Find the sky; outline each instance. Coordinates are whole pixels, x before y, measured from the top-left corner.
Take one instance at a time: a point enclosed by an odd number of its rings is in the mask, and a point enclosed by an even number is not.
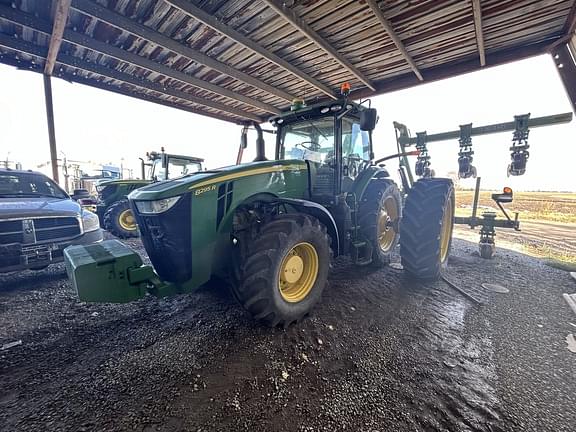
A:
[[[163,146],[170,153],[194,155],[205,158],[208,169],[234,164],[240,137],[240,126],[58,79],[53,79],[53,91],[57,148],[70,160],[110,163],[132,168],[136,177],[139,172],[139,160],[147,151],[158,150]],[[406,124],[413,134],[424,130],[429,134],[458,129],[460,124],[472,123],[476,126],[512,121],[514,115],[529,113],[536,117],[572,111],[551,56],[545,55],[513,63],[418,86],[372,98],[372,106],[378,109],[379,121],[374,134],[374,147],[377,158],[396,152],[393,120]],[[484,188],[499,189],[506,185],[516,190],[549,190],[576,191],[576,177],[573,163],[576,132],[576,120],[569,124],[532,129],[529,136],[530,152],[526,175],[507,178],[506,169],[510,159],[511,132],[473,138],[474,162]],[[42,77],[38,74],[0,64],[0,159],[21,162],[26,169],[35,169],[50,159]],[[432,165],[438,177],[457,170],[458,141],[428,144]],[[254,156],[254,137],[251,137],[244,162]],[[267,134],[268,156],[273,154],[273,138]],[[389,161],[388,170],[395,172],[398,164]],[[473,187],[474,179],[461,182],[463,186]]]

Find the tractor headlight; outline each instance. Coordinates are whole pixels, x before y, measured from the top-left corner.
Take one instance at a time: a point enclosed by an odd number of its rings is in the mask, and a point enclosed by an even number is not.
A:
[[[85,233],[97,230],[100,228],[99,221],[99,219],[97,215],[89,211],[83,209],[82,214],[82,220],[83,230]]]
[[[181,196],[174,197],[163,199],[151,201],[136,201],[135,203],[139,213],[144,214],[157,214],[165,212],[171,208],[177,203]]]

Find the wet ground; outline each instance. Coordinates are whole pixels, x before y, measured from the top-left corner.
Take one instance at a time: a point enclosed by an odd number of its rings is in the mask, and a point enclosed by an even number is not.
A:
[[[213,284],[196,293],[163,300],[149,298],[126,305],[92,305],[77,302],[61,265],[39,272],[0,276],[0,345],[21,341],[19,345],[0,350],[0,431],[69,431],[116,430],[153,431],[437,431],[574,431],[576,422],[576,353],[569,351],[565,338],[576,331],[576,316],[562,298],[562,293],[576,293],[576,284],[567,273],[546,266],[537,259],[501,249],[491,262],[477,257],[477,244],[456,239],[447,278],[484,303],[478,306],[443,282],[424,285],[407,280],[401,271],[390,268],[378,271],[353,266],[345,260],[336,261],[324,297],[310,317],[286,330],[264,328],[253,322],[235,302],[224,287]],[[507,294],[489,293],[480,283],[498,283],[509,289]]]

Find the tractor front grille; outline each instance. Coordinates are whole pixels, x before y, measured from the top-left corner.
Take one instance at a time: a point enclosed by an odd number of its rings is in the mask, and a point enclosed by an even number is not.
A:
[[[25,245],[32,245],[46,242],[65,241],[78,236],[82,233],[79,219],[72,217],[47,217],[45,218],[23,218],[7,220],[0,220],[0,244],[6,244],[19,243]]]
[[[140,214],[131,200],[132,211],[135,215],[141,234],[141,238],[147,253],[159,276],[164,280],[174,283],[184,283],[192,277],[191,228],[192,217],[191,212],[191,198],[189,193],[182,196],[178,202],[170,209],[163,213],[152,215]]]

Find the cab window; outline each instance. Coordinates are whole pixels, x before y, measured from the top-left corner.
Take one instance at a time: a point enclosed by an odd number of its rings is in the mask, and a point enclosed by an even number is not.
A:
[[[358,158],[364,161],[370,161],[370,146],[369,135],[367,131],[361,131],[359,121],[347,118],[342,118],[342,151],[343,157],[353,157]]]
[[[328,117],[306,121],[302,121],[284,126],[282,129],[280,159],[299,159],[306,160],[317,163],[321,165],[331,163],[334,157],[334,117]]]

